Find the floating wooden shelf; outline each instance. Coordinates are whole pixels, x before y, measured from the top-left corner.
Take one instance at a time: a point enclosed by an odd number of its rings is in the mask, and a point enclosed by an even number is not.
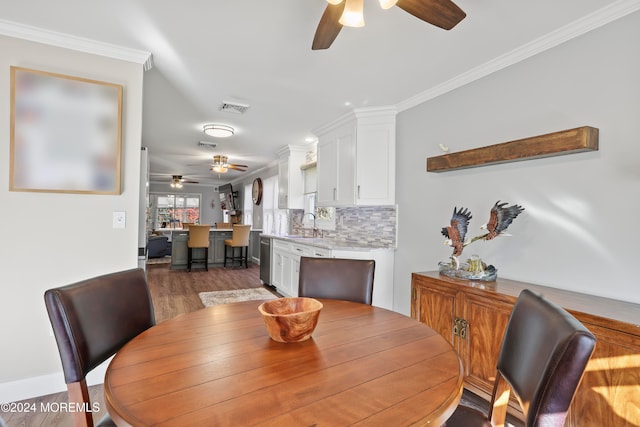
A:
[[[441,172],[532,159],[598,150],[598,143],[599,129],[585,126],[576,128],[527,138],[459,152],[427,158],[427,172]]]

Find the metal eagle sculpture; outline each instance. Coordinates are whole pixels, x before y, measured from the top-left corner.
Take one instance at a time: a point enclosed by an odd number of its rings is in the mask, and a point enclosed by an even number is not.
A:
[[[469,240],[465,240],[469,222],[472,218],[471,212],[466,208],[460,208],[454,207],[453,214],[450,222],[450,226],[442,228],[442,234],[446,237],[445,244],[453,247],[452,259],[455,263],[457,270],[460,265],[458,258],[462,253],[464,247],[478,240],[484,240],[488,241],[500,236],[509,235],[504,232],[513,221],[525,209],[518,205],[507,206],[507,202],[501,203],[498,200],[491,209],[489,221],[480,228],[488,231],[484,234],[476,236]]]

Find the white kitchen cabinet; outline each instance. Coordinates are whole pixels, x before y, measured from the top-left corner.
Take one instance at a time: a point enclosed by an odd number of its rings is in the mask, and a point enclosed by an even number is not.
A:
[[[392,249],[347,250],[337,250],[333,249],[331,255],[334,258],[359,259],[372,259],[375,261],[374,282],[372,300],[372,305],[391,310],[393,309],[393,282],[394,254]]]
[[[306,153],[309,148],[306,146],[287,145],[281,148],[278,152],[279,159],[278,168],[278,209],[304,209],[303,173],[300,167],[305,161]]]
[[[376,263],[374,277],[374,284],[372,304],[378,307],[389,309],[393,309],[393,249],[330,249],[287,239],[272,239],[272,283],[280,294],[289,297],[298,297],[300,259],[302,256],[313,257],[327,257],[353,259],[373,259]]]
[[[356,129],[353,123],[349,122],[320,137],[317,148],[318,152],[317,170],[318,206],[349,206],[355,204],[355,172],[356,150]]]
[[[358,109],[323,128],[315,132],[319,135],[317,163],[318,181],[318,206],[395,205],[395,124],[396,112],[394,108],[385,108]]]
[[[331,256],[331,250],[280,239],[273,239],[272,248],[272,283],[280,294],[289,297],[298,297],[299,272],[300,260],[301,256],[314,257],[327,257]]]

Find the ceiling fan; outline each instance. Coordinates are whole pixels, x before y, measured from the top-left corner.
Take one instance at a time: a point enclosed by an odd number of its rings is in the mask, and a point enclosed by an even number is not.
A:
[[[182,188],[183,183],[188,183],[197,184],[200,182],[193,180],[184,178],[182,175],[171,175],[170,179],[167,175],[166,179],[164,176],[160,178],[157,178],[158,181],[169,181],[172,188]],[[163,174],[151,174],[154,175],[165,175]]]
[[[312,45],[312,50],[328,49],[344,26],[360,27],[365,25],[362,13],[364,0],[327,0],[328,4],[322,16],[317,28]],[[395,5],[418,18],[426,22],[446,30],[451,29],[466,17],[466,13],[450,0],[379,0],[380,5],[383,9],[387,9]]]
[[[218,173],[226,173],[230,169],[239,171],[243,172],[247,170],[248,165],[232,164],[228,164],[228,156],[219,155],[215,155],[213,158],[214,162],[211,166],[211,170]]]
[[[197,181],[189,180],[182,177],[182,175],[172,175],[172,180],[170,186],[173,188],[182,188],[184,182],[185,183],[191,183],[195,184],[200,183]]]

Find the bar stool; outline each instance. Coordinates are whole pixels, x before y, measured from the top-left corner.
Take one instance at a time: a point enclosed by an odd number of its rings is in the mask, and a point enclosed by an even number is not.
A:
[[[224,241],[225,245],[225,253],[224,266],[226,267],[227,263],[227,259],[231,259],[231,267],[238,259],[240,262],[241,267],[244,260],[245,268],[248,268],[248,248],[251,225],[245,225],[233,224],[232,239],[228,239]],[[236,257],[236,248],[240,248],[240,256]],[[231,256],[228,256],[227,248],[231,248]]]
[[[192,254],[194,248],[205,248],[205,255],[204,260],[195,260],[195,262],[204,262],[206,271],[208,271],[209,234],[210,228],[210,224],[204,224],[200,225],[192,224],[188,227],[189,235],[187,246],[188,246],[188,271],[191,272],[192,263],[194,262]]]

